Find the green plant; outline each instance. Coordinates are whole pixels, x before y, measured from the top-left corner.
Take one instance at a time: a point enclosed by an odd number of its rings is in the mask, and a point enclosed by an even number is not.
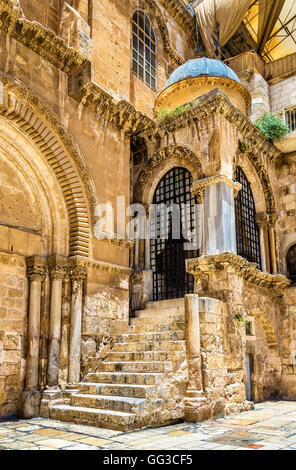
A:
[[[238,145],[240,151],[243,153],[246,153],[247,149],[247,144],[246,142],[242,142],[240,139]]]
[[[255,121],[255,125],[264,136],[271,141],[278,141],[286,135],[291,132],[288,126],[284,122],[280,116],[274,113],[269,112],[265,112],[264,114]]]
[[[238,322],[242,324],[246,327],[249,326],[249,322],[241,315],[237,314],[235,317],[235,318]]]
[[[163,121],[165,119],[183,114],[183,113],[189,109],[194,106],[195,103],[196,102],[192,101],[186,104],[175,108],[171,110],[171,109],[164,108],[156,113],[156,117],[159,122]]]

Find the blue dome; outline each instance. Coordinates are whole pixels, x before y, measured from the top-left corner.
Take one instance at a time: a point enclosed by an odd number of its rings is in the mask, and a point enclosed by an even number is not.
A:
[[[237,75],[231,68],[226,65],[221,61],[216,59],[203,58],[199,58],[190,60],[173,71],[165,87],[166,88],[176,83],[186,79],[191,78],[202,76],[207,76],[228,78],[240,83],[240,81]]]

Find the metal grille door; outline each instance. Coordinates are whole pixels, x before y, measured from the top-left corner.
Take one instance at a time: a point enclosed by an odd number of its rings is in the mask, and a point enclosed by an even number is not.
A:
[[[185,169],[176,167],[169,171],[162,179],[158,185],[154,194],[153,203],[158,209],[155,216],[151,222],[151,239],[150,243],[151,265],[153,272],[153,297],[155,301],[168,299],[181,298],[189,293],[193,293],[194,283],[193,275],[186,273],[185,264],[186,259],[198,257],[199,253],[197,249],[184,250],[187,239],[185,229],[194,234],[194,240],[196,245],[196,228],[197,226],[195,206],[196,203],[195,198],[190,191],[192,180],[191,174]],[[173,216],[176,212],[180,214],[178,227],[172,223]],[[173,207],[172,211],[167,209]]]
[[[240,167],[237,167],[236,172],[236,181],[242,184],[242,188],[235,200],[236,227],[237,245],[237,253],[248,260],[248,261],[257,263],[260,270],[261,267],[260,245],[259,228],[256,219],[256,210],[252,191],[249,183],[243,171]]]

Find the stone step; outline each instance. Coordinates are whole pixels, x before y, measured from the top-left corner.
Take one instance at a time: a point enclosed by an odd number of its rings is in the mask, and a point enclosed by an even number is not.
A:
[[[144,372],[163,372],[172,370],[172,364],[168,362],[141,362],[132,361],[130,362],[102,362],[99,366],[99,371],[110,372],[135,372],[139,373]]]
[[[184,298],[179,298],[181,299],[174,299],[158,301],[146,302],[145,305],[145,309],[166,309],[170,308],[181,309],[185,310],[185,302]]]
[[[112,385],[117,384],[140,385],[157,385],[161,384],[163,376],[162,373],[157,373],[153,372],[151,373],[145,372],[147,373],[140,374],[136,372],[97,372],[95,373],[91,373],[87,375],[88,382],[96,383],[104,385],[105,384]]]
[[[139,333],[160,332],[165,332],[163,331],[169,332],[177,330],[183,330],[185,327],[185,323],[180,321],[172,321],[174,322],[160,323],[150,323],[144,324],[140,322],[134,323],[131,324],[129,328],[129,333]],[[132,319],[135,320],[137,319]]]
[[[142,361],[147,362],[151,361],[155,362],[170,361],[178,361],[180,357],[180,351],[162,351],[128,352],[112,352],[107,353],[106,362],[112,362],[123,363],[133,361],[137,362]]]
[[[97,395],[114,396],[126,397],[139,398],[146,398],[154,393],[155,387],[154,385],[147,385],[111,384],[89,383],[79,383],[79,389],[80,393],[85,394]]]
[[[184,314],[180,313],[173,312],[172,314],[166,314],[151,316],[140,317],[136,317],[131,319],[131,325],[135,325],[138,324],[142,325],[153,324],[158,324],[172,322],[184,322],[185,320]]]
[[[116,343],[113,348],[111,352],[130,352],[161,351],[183,351],[186,349],[184,340],[177,341],[150,341],[142,342],[144,341],[130,342],[126,342]]]
[[[136,414],[107,410],[95,409],[83,407],[75,407],[68,405],[54,405],[50,407],[49,416],[52,419],[67,422],[73,422],[84,425],[102,427],[115,430],[128,431],[135,428],[136,418]]]
[[[146,400],[142,398],[138,398],[115,396],[109,396],[86,394],[80,394],[78,393],[71,396],[70,402],[71,406],[88,408],[109,410],[113,411],[129,413],[137,413],[143,409],[145,405]]]
[[[130,343],[130,342],[134,343],[138,342],[143,343],[166,341],[185,340],[185,334],[184,330],[177,330],[175,331],[168,331],[136,333],[132,333],[124,334],[118,337],[118,341],[122,343]],[[119,344],[121,343],[116,343]]]
[[[140,310],[136,310],[135,313],[136,318],[150,318],[155,319],[159,317],[169,317],[177,315],[184,315],[184,309],[178,308],[157,309],[149,308],[151,309]]]

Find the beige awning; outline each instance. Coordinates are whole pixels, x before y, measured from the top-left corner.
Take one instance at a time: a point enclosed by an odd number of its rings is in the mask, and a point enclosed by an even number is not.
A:
[[[213,38],[219,24],[219,30],[220,46],[223,47],[231,38],[235,33],[243,21],[251,35],[257,44],[257,52],[261,55],[268,61],[275,60],[290,54],[296,52],[296,0],[206,0],[202,0],[191,2],[187,0],[183,0],[186,4],[191,3],[195,7],[199,29],[208,57],[216,57],[216,45]]]

